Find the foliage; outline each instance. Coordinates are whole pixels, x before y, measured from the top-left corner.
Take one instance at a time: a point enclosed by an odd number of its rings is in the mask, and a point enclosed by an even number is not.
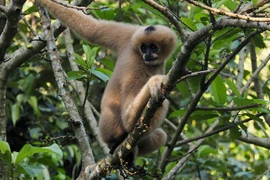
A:
[[[176,174],[175,179],[270,179],[269,158],[269,149],[243,140],[242,135],[253,135],[264,140],[269,138],[269,126],[266,122],[267,115],[269,115],[270,73],[270,64],[266,64],[256,78],[261,88],[262,96],[259,95],[256,85],[252,84],[248,89],[241,90],[250,79],[255,71],[251,57],[252,44],[256,52],[257,66],[266,58],[269,52],[269,32],[264,32],[253,37],[251,41],[242,52],[236,55],[211,83],[202,96],[184,128],[182,138],[192,139],[201,136],[219,118],[218,124],[214,129],[215,133],[209,136],[199,147],[192,151],[192,155],[180,171]],[[8,121],[7,134],[8,142],[0,141],[1,158],[8,166],[8,176],[17,179],[41,178],[48,177],[55,179],[69,179],[76,178],[79,174],[82,156],[67,116],[61,116],[66,110],[59,95],[50,62],[45,51],[27,60],[9,77],[7,86],[6,116]],[[115,54],[108,50],[90,45],[73,34],[73,44],[76,60],[72,61],[79,65],[79,70],[71,70],[66,53],[64,37],[60,35],[57,39],[57,44],[70,85],[71,93],[80,108],[82,106],[77,92],[73,91],[72,82],[78,80],[83,82],[85,89],[89,88],[87,98],[98,112],[103,91],[114,67]],[[209,37],[194,48],[187,68],[193,72],[205,70],[207,61],[207,69],[218,69],[225,60],[249,34],[257,30],[251,28],[225,27],[214,32],[209,32]],[[91,10],[92,14],[99,19],[113,20],[137,24],[164,24],[174,28],[160,12],[140,1],[134,0],[120,4],[112,1],[100,1],[92,3],[91,7],[98,7],[105,6],[109,8],[100,10]],[[176,127],[189,109],[194,96],[200,89],[205,81],[214,73],[204,76],[192,77],[178,83],[169,97],[170,107],[167,119]],[[166,176],[176,166],[178,162],[188,154],[191,146],[196,144],[200,140],[194,140],[188,143],[182,143],[186,139],[178,139],[179,144],[174,147],[164,172],[158,167],[165,146],[158,152],[137,159],[136,164],[145,170],[144,179],[151,179],[155,177]],[[210,12],[183,1],[160,1],[173,12],[187,31],[194,32],[212,23]],[[25,21],[19,21],[18,32],[8,50],[9,55],[21,47],[31,48],[27,44],[33,40],[36,35],[42,32],[36,6],[30,1],[24,5],[24,13]],[[91,147],[97,160],[104,156],[91,129],[84,122]],[[240,2],[231,0],[212,0],[212,7],[234,11],[238,6]],[[180,41],[176,51],[166,64],[166,72],[171,68],[182,45]],[[168,123],[164,123],[163,127],[168,134],[169,141],[174,138],[175,130]],[[240,75],[240,68],[243,68],[242,79]],[[140,175],[135,175],[133,179],[138,179]],[[257,4],[256,0],[250,1],[250,3]],[[243,61],[243,67],[238,66]],[[116,177],[114,172],[110,177]],[[94,115],[98,120],[98,113]],[[265,13],[270,13],[266,8]],[[220,17],[216,15],[216,20]],[[79,112],[84,117],[83,112]]]
[[[1,158],[2,160],[7,163],[8,167],[7,173],[9,178],[16,179],[27,179],[37,177],[35,178],[41,179],[45,177],[49,178],[50,176],[48,169],[45,165],[50,166],[56,166],[60,162],[63,155],[62,151],[57,144],[53,144],[47,147],[35,147],[29,144],[25,144],[22,149],[18,152],[12,152],[8,143],[0,140],[0,144]],[[65,175],[59,172],[59,176],[65,177]]]

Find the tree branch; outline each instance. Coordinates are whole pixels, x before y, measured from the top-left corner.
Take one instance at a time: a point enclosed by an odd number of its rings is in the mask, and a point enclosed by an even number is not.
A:
[[[239,140],[240,140],[249,144],[252,144],[262,147],[269,149],[270,149],[270,138],[260,138],[253,135],[249,133],[248,134],[244,135],[246,134],[242,134],[240,138],[239,136]]]
[[[263,18],[253,17],[246,15],[239,14],[235,13],[229,12],[222,10],[210,7],[200,3],[198,1],[190,0],[185,0],[188,2],[203,9],[207,10],[214,14],[224,15],[230,17],[234,18],[241,19],[249,21],[260,22],[270,22],[270,18]]]
[[[6,53],[7,49],[10,45],[13,39],[17,32],[18,25],[18,21],[19,23],[22,8],[25,2],[25,0],[12,0],[9,5],[6,9],[5,15],[6,15],[7,20],[4,28],[3,31],[0,36],[0,62],[4,61],[4,57]]]
[[[220,108],[212,108],[200,107],[196,107],[195,110],[206,110],[213,111],[211,110],[222,111],[239,111],[244,109],[255,108],[253,107],[258,107],[261,105],[257,104],[253,104],[249,105],[241,107],[236,107]]]
[[[105,155],[109,154],[109,150],[106,144],[102,141],[100,136],[98,132],[98,128],[97,121],[94,116],[92,110],[90,102],[87,99],[85,105],[83,108],[84,113],[86,117],[86,119],[90,127],[92,132],[103,151]],[[78,65],[72,60],[75,60],[76,59],[74,55],[74,50],[72,44],[71,37],[69,29],[65,29],[67,30],[64,33],[65,42],[66,46],[66,49],[70,64],[72,70],[74,71],[78,71],[79,69]],[[86,95],[86,93],[82,82],[80,81],[74,81],[76,90],[77,91],[82,105],[82,101],[83,102]],[[81,151],[84,151],[84,149],[81,149]]]
[[[145,3],[151,6],[160,12],[166,17],[168,18],[171,23],[175,26],[177,31],[179,32],[181,40],[184,42],[187,39],[188,35],[188,34],[184,29],[179,23],[179,19],[177,19],[177,18],[168,8],[161,5],[152,0],[143,0]]]
[[[66,80],[65,74],[62,68],[61,63],[60,56],[56,46],[50,23],[50,21],[49,16],[47,12],[43,7],[39,7],[40,9],[40,13],[42,24],[43,29],[47,42],[47,46],[51,61],[54,74],[60,94],[62,98],[66,108],[70,116],[73,121],[73,127],[75,134],[76,138],[78,139],[78,143],[82,153],[82,168],[85,168],[87,166],[95,163],[94,157],[88,141],[86,133],[80,116],[76,107],[76,105],[73,99],[72,98],[68,88],[68,84]]]
[[[7,8],[5,6],[1,5],[0,6],[0,12],[1,12],[6,15],[7,15]]]
[[[182,131],[190,116],[195,109],[200,99],[200,98],[204,92],[209,86],[218,74],[220,74],[216,72],[221,72],[222,68],[223,70],[227,64],[233,59],[236,54],[240,52],[240,51],[250,40],[250,39],[256,35],[255,33],[251,33],[244,41],[240,43],[240,44],[234,51],[231,55],[227,57],[227,58],[217,71],[213,74],[205,84],[201,85],[201,87],[196,94],[194,98],[191,102],[180,122],[172,140],[169,143],[168,147],[163,151],[160,167],[162,171],[164,171],[167,163],[168,162],[168,158],[173,150],[173,148],[176,144],[179,137]],[[215,128],[214,124],[218,125],[219,120],[217,119],[209,128],[206,132],[210,132]],[[201,145],[198,143],[203,143],[205,139],[201,139],[194,147],[195,148],[199,147]],[[182,165],[179,167],[182,167],[183,163]]]

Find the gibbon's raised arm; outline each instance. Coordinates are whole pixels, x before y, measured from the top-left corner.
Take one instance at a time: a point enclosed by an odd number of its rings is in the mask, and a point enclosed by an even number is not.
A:
[[[84,39],[91,43],[99,45],[117,51],[122,48],[126,47],[127,43],[130,39],[133,34],[139,27],[135,25],[124,24],[124,23],[113,22],[102,20],[98,20],[89,15],[87,15],[80,11],[70,8],[64,6],[50,0],[36,0],[40,5],[44,7],[55,17],[61,21],[61,23],[69,28]]]

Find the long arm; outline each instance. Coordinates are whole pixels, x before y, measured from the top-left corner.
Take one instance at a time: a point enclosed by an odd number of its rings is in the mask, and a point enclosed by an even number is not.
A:
[[[62,22],[66,26],[86,40],[94,44],[100,45],[104,47],[109,48],[116,51],[121,48],[126,46],[125,42],[129,42],[130,39],[135,30],[139,27],[138,26],[121,23],[113,22],[102,20],[98,20],[89,15],[87,15],[77,10],[70,8],[64,6],[50,0],[36,0],[39,4],[46,8],[51,14]]]

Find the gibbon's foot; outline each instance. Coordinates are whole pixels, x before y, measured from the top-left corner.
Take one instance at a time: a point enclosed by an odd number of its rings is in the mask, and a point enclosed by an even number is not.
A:
[[[160,128],[158,128],[147,136],[142,138],[140,141],[138,145],[139,150],[138,155],[144,155],[152,152],[159,149],[161,147],[166,144],[167,138],[167,134]]]

